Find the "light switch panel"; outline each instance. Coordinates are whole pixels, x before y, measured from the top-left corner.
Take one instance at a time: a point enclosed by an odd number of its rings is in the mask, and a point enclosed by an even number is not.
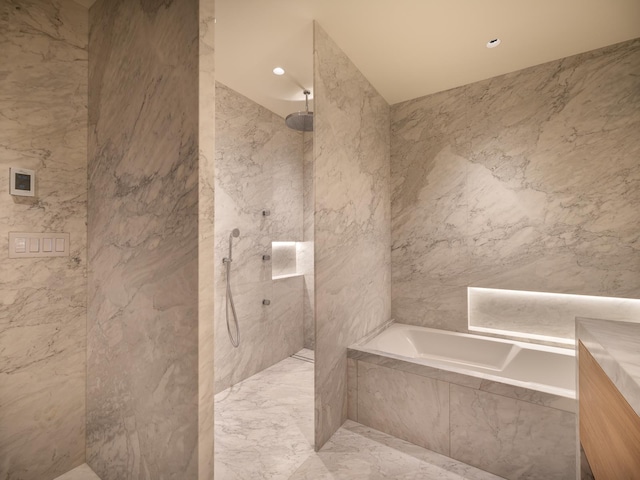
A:
[[[25,233],[9,232],[9,258],[58,257],[70,255],[70,233]]]

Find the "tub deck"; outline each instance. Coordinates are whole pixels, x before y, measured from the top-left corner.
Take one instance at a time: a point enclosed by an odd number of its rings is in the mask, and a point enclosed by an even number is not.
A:
[[[412,363],[418,366],[428,367],[425,372],[429,373],[429,369],[437,369],[493,382],[500,382],[513,386],[575,400],[575,351],[571,349],[532,344],[484,336],[446,331],[394,323],[372,338],[368,338],[349,348],[349,358],[362,358],[363,354],[384,357],[400,362]],[[415,373],[418,367],[412,367],[411,371]]]

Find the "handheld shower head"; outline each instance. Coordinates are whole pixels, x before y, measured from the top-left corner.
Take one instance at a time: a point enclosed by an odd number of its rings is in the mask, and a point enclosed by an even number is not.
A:
[[[232,258],[233,240],[234,237],[237,238],[240,236],[240,232],[238,228],[234,228],[231,232],[229,236],[229,244],[228,257],[223,258],[223,263],[227,264],[232,262]]]

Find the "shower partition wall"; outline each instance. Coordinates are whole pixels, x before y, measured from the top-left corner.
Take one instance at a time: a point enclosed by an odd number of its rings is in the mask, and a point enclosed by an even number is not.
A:
[[[310,263],[301,257],[305,250],[303,242],[303,134],[286,127],[284,119],[220,83],[216,83],[216,135],[215,212],[216,232],[215,264],[220,266],[215,275],[215,390],[219,392],[299,351],[304,346],[304,280],[302,266]],[[222,260],[228,253],[229,233],[238,227],[242,235],[234,241],[231,285],[241,334],[239,346],[235,349],[229,339],[225,320],[225,303],[226,281]],[[273,279],[279,269],[276,263],[288,254],[292,262],[285,274]],[[272,242],[288,242],[281,248],[272,251]]]

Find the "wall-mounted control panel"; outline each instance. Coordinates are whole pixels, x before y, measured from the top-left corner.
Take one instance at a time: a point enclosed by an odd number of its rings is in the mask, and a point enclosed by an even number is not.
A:
[[[11,167],[10,170],[10,194],[17,196],[35,196],[35,171],[26,169]]]
[[[57,257],[66,256],[70,255],[70,233],[25,233],[9,232],[9,258]]]

